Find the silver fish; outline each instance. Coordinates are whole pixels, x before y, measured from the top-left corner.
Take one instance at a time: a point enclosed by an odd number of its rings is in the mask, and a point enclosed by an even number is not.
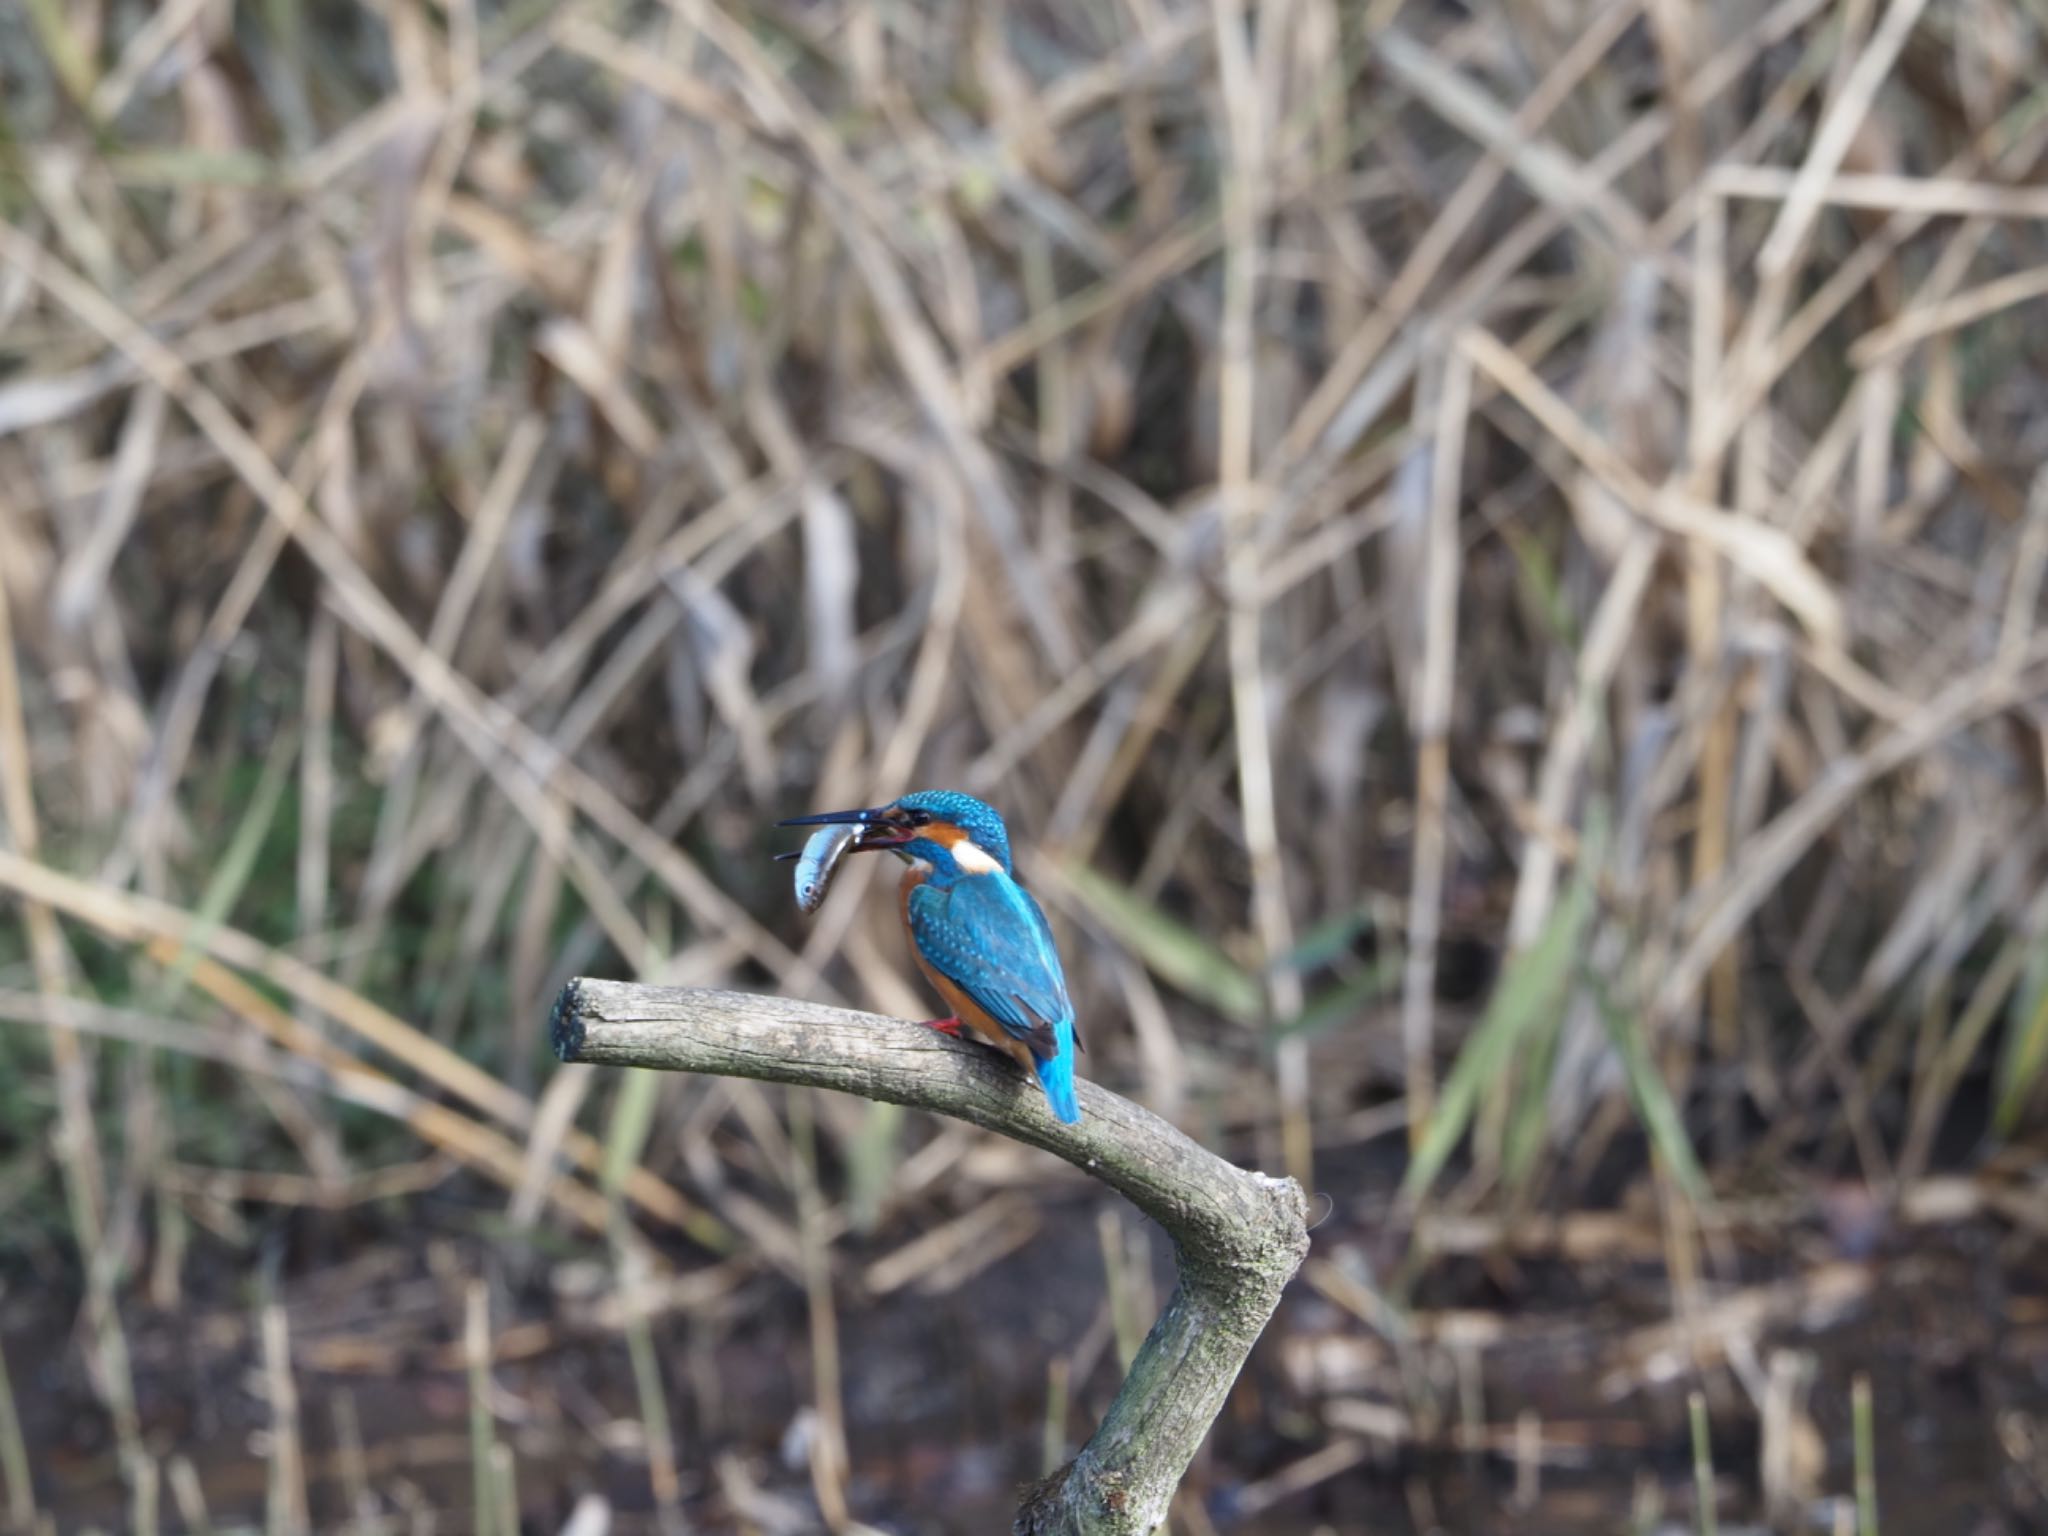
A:
[[[860,828],[847,824],[833,824],[820,828],[811,834],[797,860],[794,879],[796,902],[803,912],[812,913],[820,906],[838,864],[860,837]]]

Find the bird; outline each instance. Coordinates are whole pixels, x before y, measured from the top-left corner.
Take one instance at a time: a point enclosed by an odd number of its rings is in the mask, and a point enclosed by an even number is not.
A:
[[[1081,1120],[1073,1073],[1079,1034],[1055,940],[1041,907],[1016,878],[1008,830],[1001,815],[985,802],[959,791],[925,789],[876,807],[802,816],[779,822],[780,827],[852,825],[859,834],[845,852],[890,851],[907,865],[899,890],[900,914],[918,967],[953,1012],[925,1023],[958,1038],[964,1026],[1021,1065],[1039,1081],[1056,1120],[1072,1125]]]

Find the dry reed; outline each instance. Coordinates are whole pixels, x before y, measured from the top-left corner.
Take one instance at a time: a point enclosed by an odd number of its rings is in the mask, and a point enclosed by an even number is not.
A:
[[[0,953],[9,1136],[55,1150],[94,1386],[136,1470],[131,1507],[161,1518],[128,1363],[140,1274],[158,1298],[247,1204],[407,1214],[467,1169],[526,1233],[601,1243],[655,1438],[648,1465],[667,1522],[715,1481],[679,1470],[646,1329],[769,1275],[807,1304],[815,1423],[803,1483],[835,1529],[856,1529],[841,1345],[855,1306],[976,1284],[1039,1233],[1038,1169],[895,1112],[683,1081],[599,1113],[585,1075],[548,1076],[539,1023],[562,978],[593,969],[919,1009],[917,981],[862,869],[806,931],[766,856],[776,815],[958,783],[1000,804],[1064,943],[1095,1073],[1208,1137],[1352,1200],[1361,1143],[1408,1130],[1404,1287],[1465,1252],[1648,1241],[1688,1359],[1723,1359],[1732,1204],[1788,1168],[1861,1180],[1909,1227],[1963,1143],[2001,1145],[2036,1127],[2047,1034],[2048,196],[2048,17],[2014,0],[1338,4],[1338,0],[602,5],[379,0],[356,7],[35,0],[0,18],[0,811]],[[304,1527],[308,1473],[285,1310],[263,1312],[276,1529]],[[1350,1473],[1373,1442],[1346,1434],[1253,1485],[1247,1511]],[[1398,1327],[1357,1274],[1312,1267],[1315,1288],[1369,1335]],[[1558,1426],[1512,1416],[1502,1443],[1529,1500]],[[774,1495],[724,1459],[715,1482],[769,1529]],[[1,1436],[14,1524],[37,1516],[13,1432]],[[1630,1186],[1662,1197],[1655,1223],[1587,1210]],[[364,1446],[351,1447],[347,1517],[372,1525]],[[510,1448],[475,1461],[479,1503],[510,1489]],[[1078,1410],[1092,1399],[1079,1351],[1052,1378]],[[205,1508],[193,1465],[171,1459],[172,1504]],[[2017,1221],[2022,1197],[1984,1189],[1968,1209]]]

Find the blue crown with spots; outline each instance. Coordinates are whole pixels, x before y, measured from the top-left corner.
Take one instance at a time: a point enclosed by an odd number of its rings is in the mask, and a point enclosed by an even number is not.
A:
[[[923,811],[935,819],[959,827],[976,845],[999,861],[1005,873],[1014,873],[1010,844],[1005,824],[1000,814],[984,802],[959,791],[927,790],[904,795],[895,803],[904,809]]]

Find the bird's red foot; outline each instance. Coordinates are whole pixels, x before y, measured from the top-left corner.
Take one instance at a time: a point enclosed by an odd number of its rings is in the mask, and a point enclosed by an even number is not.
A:
[[[940,1033],[958,1038],[962,1027],[960,1019],[956,1016],[924,1021],[927,1026]]]

